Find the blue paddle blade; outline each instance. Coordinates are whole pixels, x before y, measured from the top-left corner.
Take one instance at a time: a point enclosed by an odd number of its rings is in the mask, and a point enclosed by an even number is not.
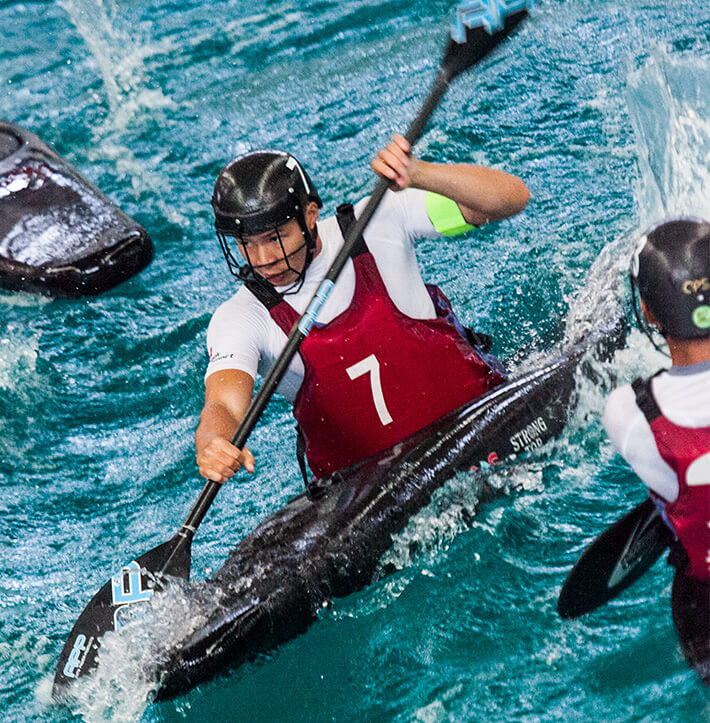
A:
[[[499,44],[510,35],[528,14],[532,7],[532,0],[467,0],[456,7],[450,39],[441,65],[449,80],[457,76],[485,57]]]
[[[164,574],[187,580],[189,576],[191,554],[189,545],[177,544],[183,539],[177,536],[151,550],[125,566],[102,586],[89,603],[75,624],[63,648],[55,675],[52,696],[59,702],[67,697],[72,683],[93,671],[98,666],[98,654],[102,638],[107,632],[119,629],[123,617],[131,606],[151,599],[154,593],[163,587]],[[178,554],[172,555],[176,549]]]
[[[600,535],[583,553],[569,574],[562,588],[558,602],[558,611],[561,617],[567,619],[575,618],[590,612],[618,595],[646,572],[657,560],[672,541],[672,534],[662,519],[651,499],[647,499]]]

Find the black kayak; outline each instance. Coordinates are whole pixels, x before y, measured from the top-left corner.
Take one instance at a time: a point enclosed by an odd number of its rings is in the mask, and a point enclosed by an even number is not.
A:
[[[0,121],[0,287],[11,290],[22,290],[60,297],[76,297],[103,292],[130,278],[148,265],[153,257],[153,245],[145,230],[135,222],[35,135],[15,125]]]
[[[364,588],[372,581],[382,557],[413,515],[430,503],[432,494],[456,471],[500,463],[527,452],[558,436],[565,426],[571,408],[576,372],[587,351],[616,347],[623,329],[618,327],[564,353],[557,361],[509,382],[472,401],[389,450],[320,481],[309,493],[297,497],[262,523],[236,546],[214,578],[192,586],[200,598],[220,601],[205,624],[169,650],[156,654],[154,671],[146,671],[156,683],[158,698],[174,697],[229,666],[241,663],[302,633],[316,621],[319,611],[333,598],[346,596]],[[482,475],[472,476],[472,485],[483,486]]]

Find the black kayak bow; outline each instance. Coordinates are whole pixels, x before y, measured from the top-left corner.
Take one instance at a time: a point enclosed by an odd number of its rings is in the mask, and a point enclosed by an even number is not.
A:
[[[128,606],[151,598],[155,590],[160,589],[166,575],[188,580],[190,571],[191,545],[194,534],[221,487],[219,483],[208,481],[181,528],[173,538],[128,564],[100,589],[77,620],[63,648],[54,680],[53,697],[60,700],[67,695],[69,687],[75,680],[89,673],[96,667],[100,641],[104,634],[119,627],[122,613]],[[527,17],[532,0],[468,0],[457,5],[451,33],[433,85],[419,112],[404,136],[412,146],[419,140],[427,123],[454,78],[485,58]],[[243,447],[304,339],[307,335],[349,257],[351,250],[371,219],[389,187],[389,179],[380,179],[361,215],[345,236],[344,244],[304,314],[289,335],[286,345],[254,398],[232,441],[237,448]]]

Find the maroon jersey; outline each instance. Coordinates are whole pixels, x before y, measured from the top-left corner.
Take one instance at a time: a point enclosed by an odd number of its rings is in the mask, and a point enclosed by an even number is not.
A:
[[[320,478],[388,448],[504,381],[461,336],[451,322],[440,316],[430,320],[416,320],[402,313],[391,300],[371,254],[362,241],[353,258],[355,273],[355,292],[349,307],[326,325],[315,324],[299,349],[305,368],[304,380],[294,401],[294,414],[305,437],[307,458],[313,474]],[[268,309],[272,317],[287,336],[300,316],[285,300]]]
[[[633,387],[638,405],[648,421],[660,455],[675,472],[678,478],[679,492],[675,501],[671,502],[653,493],[654,498],[661,503],[665,510],[665,518],[688,554],[690,562],[687,574],[702,580],[710,580],[710,427],[695,428],[681,427],[664,417],[653,397],[650,380],[635,380]]]

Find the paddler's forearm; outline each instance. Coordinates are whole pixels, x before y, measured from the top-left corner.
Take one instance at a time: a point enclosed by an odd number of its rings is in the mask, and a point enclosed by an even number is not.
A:
[[[228,440],[231,440],[241,420],[233,415],[224,405],[216,402],[207,401],[200,416],[200,423],[195,434],[195,443],[198,454],[213,438],[218,437]]]
[[[212,374],[207,378],[205,386],[205,401],[195,439],[198,453],[214,438],[219,437],[226,440],[231,440],[239,424],[245,416],[253,394],[254,380],[248,373],[238,370],[225,370]]]
[[[417,160],[410,168],[412,186],[448,197],[458,204],[465,219],[469,224],[480,226],[490,221],[497,221],[520,213],[526,206],[530,196],[529,190],[521,179],[499,170],[470,164],[440,164]]]
[[[247,373],[237,370],[226,370],[211,375],[206,379],[205,402],[200,418],[200,423],[195,435],[197,465],[203,477],[221,483],[227,481],[242,465],[250,472],[254,472],[254,458],[248,448],[238,449],[231,444],[231,440],[246,412],[253,392],[253,378]]]
[[[201,415],[201,421],[195,434],[196,452],[196,461],[201,475],[206,478],[219,483],[223,483],[230,479],[236,471],[243,466],[250,472],[254,473],[254,459],[250,450],[246,446],[239,450],[231,444],[231,440],[238,426],[240,420],[222,404],[207,400]]]

